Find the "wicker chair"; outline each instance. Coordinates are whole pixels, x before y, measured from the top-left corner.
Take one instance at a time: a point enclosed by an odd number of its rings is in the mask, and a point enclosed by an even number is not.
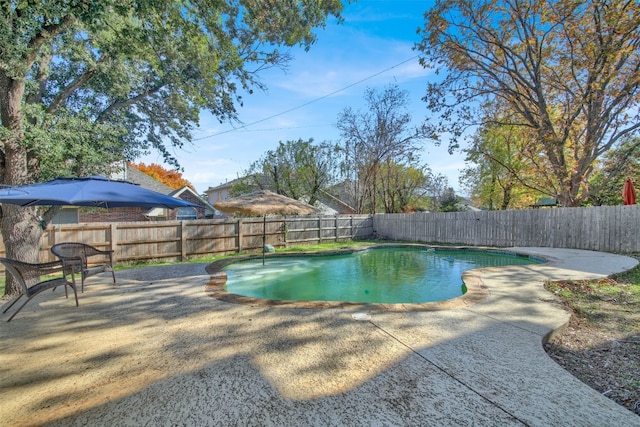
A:
[[[65,289],[65,294],[68,299],[67,285],[72,288],[75,296],[76,306],[78,306],[78,300],[75,280],[71,267],[65,266],[59,261],[36,264],[27,263],[11,259],[4,258],[0,258],[0,262],[4,265],[7,271],[14,279],[19,288],[20,295],[4,309],[3,313],[5,313],[23,296],[27,297],[25,301],[11,316],[7,321],[11,321],[16,314],[35,296],[45,290],[55,288],[62,285]],[[64,277],[51,278],[51,274],[62,273]],[[66,278],[70,276],[71,282]]]
[[[113,251],[107,250],[101,250],[87,244],[81,243],[71,243],[69,242],[56,244],[51,247],[51,252],[61,260],[64,265],[72,266],[74,273],[78,272],[81,273],[81,290],[83,293],[85,279],[90,276],[107,271],[111,272],[114,285],[116,282],[115,274],[113,268]],[[89,265],[88,258],[99,255],[103,259],[102,263]]]

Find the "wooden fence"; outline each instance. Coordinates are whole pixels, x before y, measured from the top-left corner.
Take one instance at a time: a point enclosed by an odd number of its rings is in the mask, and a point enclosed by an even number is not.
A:
[[[178,261],[193,258],[258,250],[262,247],[263,226],[267,244],[277,247],[374,237],[392,240],[499,247],[532,246],[572,248],[622,253],[640,252],[640,205],[629,206],[610,206],[583,208],[559,208],[500,211],[399,214],[282,217],[252,218],[217,220],[74,224],[52,226],[45,230],[40,247],[41,261],[54,260],[49,250],[53,244],[68,241],[88,243],[100,248],[113,250],[117,263],[155,260]],[[0,256],[4,256],[4,247],[0,241]]]
[[[504,247],[519,247],[523,246],[569,248],[621,253],[640,252],[640,204],[630,206],[608,206],[581,208],[554,208],[500,211],[401,214],[375,214],[374,219],[374,232],[376,237],[396,240]]]
[[[373,235],[373,220],[371,215],[343,215],[333,216],[272,217],[212,220],[77,224],[68,224],[51,226],[46,229],[41,241],[40,250],[40,261],[55,260],[50,253],[51,246],[60,242],[83,242],[99,248],[113,250],[116,262],[130,262],[156,260],[169,261],[180,261],[193,258],[256,250],[262,249],[263,229],[267,244],[278,247],[365,238]],[[4,248],[0,241],[0,253],[4,254]]]

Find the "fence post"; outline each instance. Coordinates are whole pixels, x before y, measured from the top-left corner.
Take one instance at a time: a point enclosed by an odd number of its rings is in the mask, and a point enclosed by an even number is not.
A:
[[[187,248],[186,229],[186,225],[184,220],[180,221],[180,253],[181,261],[185,261],[187,258]]]
[[[243,222],[242,218],[239,218],[237,224],[237,243],[238,253],[242,253],[242,243],[243,237],[242,228]]]
[[[353,215],[350,215],[350,238],[352,239],[354,238],[353,227]]]
[[[57,243],[57,234],[60,230],[60,227],[61,226],[57,225],[53,227],[49,234],[50,241],[50,245],[52,246]],[[54,258],[55,258],[51,252],[52,251],[49,251],[50,255]],[[52,261],[56,259],[51,259]]]
[[[319,215],[318,218],[318,244],[321,244],[322,240],[322,215]]]
[[[337,213],[334,217],[334,232],[335,240],[337,243],[339,236],[338,238],[339,232],[338,234],[339,219],[338,219],[339,217]]]
[[[283,233],[284,247],[287,247],[287,243],[288,225],[288,219],[285,215],[283,218],[283,227],[282,225]]]
[[[117,262],[118,255],[117,248],[118,243],[117,234],[117,223],[111,223],[110,226],[110,245],[109,249],[114,252],[113,253],[113,263],[116,264]]]

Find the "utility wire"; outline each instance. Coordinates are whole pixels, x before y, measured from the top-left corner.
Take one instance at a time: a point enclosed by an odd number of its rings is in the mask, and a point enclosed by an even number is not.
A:
[[[373,78],[397,67],[413,60],[419,57],[419,55],[414,55],[414,56],[403,61],[378,72],[349,85],[325,95],[279,113],[267,117],[242,126],[224,131],[194,139],[194,141],[198,141],[228,133],[235,132],[249,127],[272,119],[283,115],[302,108],[319,101],[327,98],[350,88]]]

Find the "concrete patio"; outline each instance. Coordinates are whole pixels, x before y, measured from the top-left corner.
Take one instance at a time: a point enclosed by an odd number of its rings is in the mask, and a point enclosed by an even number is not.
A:
[[[88,279],[78,307],[59,290],[36,297],[8,324],[9,312],[0,318],[0,425],[152,426],[162,425],[287,426],[468,426],[552,426],[640,426],[640,418],[577,380],[549,358],[541,345],[545,337],[568,322],[569,315],[543,287],[544,280],[596,278],[627,270],[638,264],[633,258],[589,251],[542,248],[509,248],[513,251],[549,258],[548,264],[485,269],[475,271],[490,293],[483,301],[453,309],[426,311],[370,311],[370,320],[356,320],[360,308],[305,309],[241,305],[219,301],[203,292],[209,278],[202,263],[132,269],[116,272],[116,286],[104,275]]]

